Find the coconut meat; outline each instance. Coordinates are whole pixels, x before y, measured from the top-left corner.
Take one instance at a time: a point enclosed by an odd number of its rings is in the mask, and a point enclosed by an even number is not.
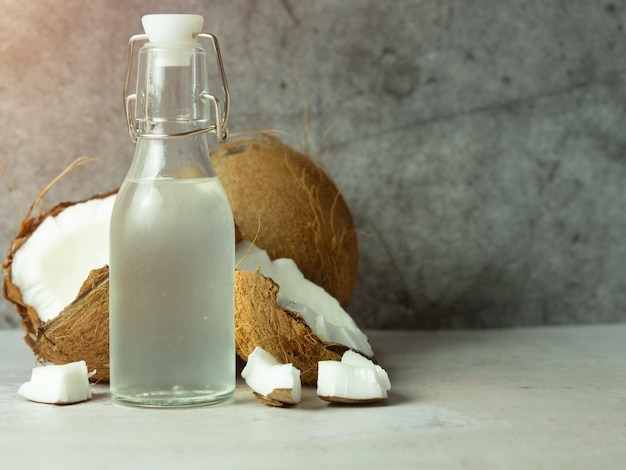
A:
[[[290,404],[296,404],[300,402],[301,398],[301,391],[300,370],[295,367],[291,364],[281,364],[268,352],[261,347],[257,346],[249,356],[246,365],[242,371],[241,375],[252,390],[263,397],[278,400]],[[278,395],[277,391],[283,392]]]
[[[318,367],[317,396],[328,401],[351,402],[355,403],[377,401],[387,398],[391,385],[387,372],[381,367],[354,351],[346,351],[342,357],[341,362],[335,361],[319,361]]]
[[[278,305],[301,314],[307,324],[322,341],[342,344],[358,351],[370,357],[373,356],[373,350],[366,336],[358,327],[352,318],[341,306],[339,302],[321,287],[306,279],[292,259],[282,258],[272,261],[265,250],[259,248],[249,241],[244,240],[237,244],[236,249],[237,269],[254,272],[258,270],[264,275],[274,280],[279,286],[277,301]]]
[[[85,361],[80,361],[61,365],[48,365],[34,368],[29,382],[24,383],[18,390],[18,394],[31,401],[52,404],[71,404],[89,400],[92,394],[89,378],[96,372],[88,373]]]
[[[102,199],[96,198],[68,207],[57,215],[45,218],[23,245],[14,253],[11,269],[11,280],[20,290],[23,301],[37,311],[39,318],[43,322],[55,317],[75,298],[82,284],[91,270],[108,264],[109,256],[109,225],[115,194]]]

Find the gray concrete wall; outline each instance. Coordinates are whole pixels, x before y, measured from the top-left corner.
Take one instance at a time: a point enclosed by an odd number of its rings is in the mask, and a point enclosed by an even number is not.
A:
[[[140,15],[153,12],[191,12],[205,15],[206,28],[220,38],[233,99],[231,131],[275,128],[300,136],[310,153],[323,155],[324,166],[345,195],[360,231],[361,261],[359,282],[349,312],[366,327],[491,327],[626,320],[626,70],[625,3],[616,1],[468,0],[179,1],[175,2],[47,0],[34,2],[0,0],[0,163],[16,188],[0,177],[0,245],[5,253],[21,219],[18,199],[27,207],[39,191],[74,158],[85,153],[102,159],[75,171],[51,192],[46,203],[82,198],[117,187],[128,167],[134,148],[126,134],[122,101],[122,85],[127,39],[141,30]],[[0,326],[9,327],[19,323],[11,305],[2,301]],[[306,133],[303,119],[305,104],[309,114]]]

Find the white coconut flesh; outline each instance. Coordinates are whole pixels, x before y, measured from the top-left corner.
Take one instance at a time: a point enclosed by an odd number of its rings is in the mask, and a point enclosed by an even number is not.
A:
[[[276,397],[274,392],[278,391],[289,392],[288,397],[279,400],[291,404],[296,404],[300,402],[301,398],[301,391],[300,370],[295,367],[291,364],[282,364],[278,361],[268,352],[261,347],[257,346],[249,356],[246,364],[241,373],[247,384],[251,389],[260,395],[271,399]]]
[[[80,361],[61,365],[49,365],[33,368],[30,381],[25,383],[19,388],[17,393],[30,401],[52,404],[70,404],[82,402],[88,400],[92,397],[92,390],[88,379],[96,372],[88,373],[85,361]]]
[[[355,403],[381,400],[387,398],[391,385],[387,372],[381,367],[356,352],[346,351],[342,357],[341,362],[335,361],[319,361],[318,366],[317,395],[327,401],[353,402]]]
[[[237,244],[236,249],[237,269],[254,272],[258,270],[264,275],[274,280],[279,286],[277,301],[278,305],[300,314],[307,324],[322,341],[342,344],[348,347],[359,351],[369,357],[373,357],[373,350],[366,335],[360,330],[354,320],[341,306],[338,301],[319,286],[306,279],[292,259],[282,258],[272,261],[265,250],[259,248],[250,242],[244,240]]]
[[[70,206],[55,216],[46,218],[14,255],[11,268],[11,282],[19,287],[23,301],[36,310],[40,320],[44,322],[55,317],[71,302],[75,299],[83,282],[87,279],[90,271],[108,264],[109,260],[109,233],[110,219],[115,195],[104,198],[97,198]]]

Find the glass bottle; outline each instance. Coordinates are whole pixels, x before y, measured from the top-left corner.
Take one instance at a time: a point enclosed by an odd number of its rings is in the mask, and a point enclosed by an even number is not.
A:
[[[228,94],[217,42],[213,36],[200,33],[204,19],[198,15],[146,15],[142,20],[146,35],[133,36],[129,43],[129,61],[125,83],[126,96],[135,40],[148,40],[138,53],[137,93],[126,97],[129,129],[137,145],[131,166],[116,198],[110,227],[110,388],[112,397],[117,403],[149,407],[188,407],[219,403],[233,396],[235,385],[234,299],[234,224],[232,212],[224,190],[211,165],[206,132],[216,130],[219,141],[226,138]],[[200,36],[214,41],[226,99],[222,117],[218,99],[208,93],[208,56],[198,40]],[[212,102],[216,110],[216,125],[209,125],[209,106]]]

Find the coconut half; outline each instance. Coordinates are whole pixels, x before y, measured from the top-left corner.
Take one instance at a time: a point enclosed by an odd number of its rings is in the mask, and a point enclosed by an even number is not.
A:
[[[19,285],[23,301],[37,311],[40,321],[45,322],[53,318],[77,296],[80,287],[92,269],[108,264],[109,256],[109,222],[115,197],[109,197],[92,199],[75,205],[70,211],[63,211],[54,216],[45,218],[39,226],[13,256],[11,279],[14,285]]]
[[[15,305],[22,319],[26,342],[32,347],[37,340],[39,329],[43,323],[55,317],[76,298],[81,287],[92,269],[99,268],[108,263],[109,251],[109,222],[115,195],[110,193],[95,196],[85,201],[60,203],[37,216],[27,217],[23,220],[3,266],[3,296]]]

